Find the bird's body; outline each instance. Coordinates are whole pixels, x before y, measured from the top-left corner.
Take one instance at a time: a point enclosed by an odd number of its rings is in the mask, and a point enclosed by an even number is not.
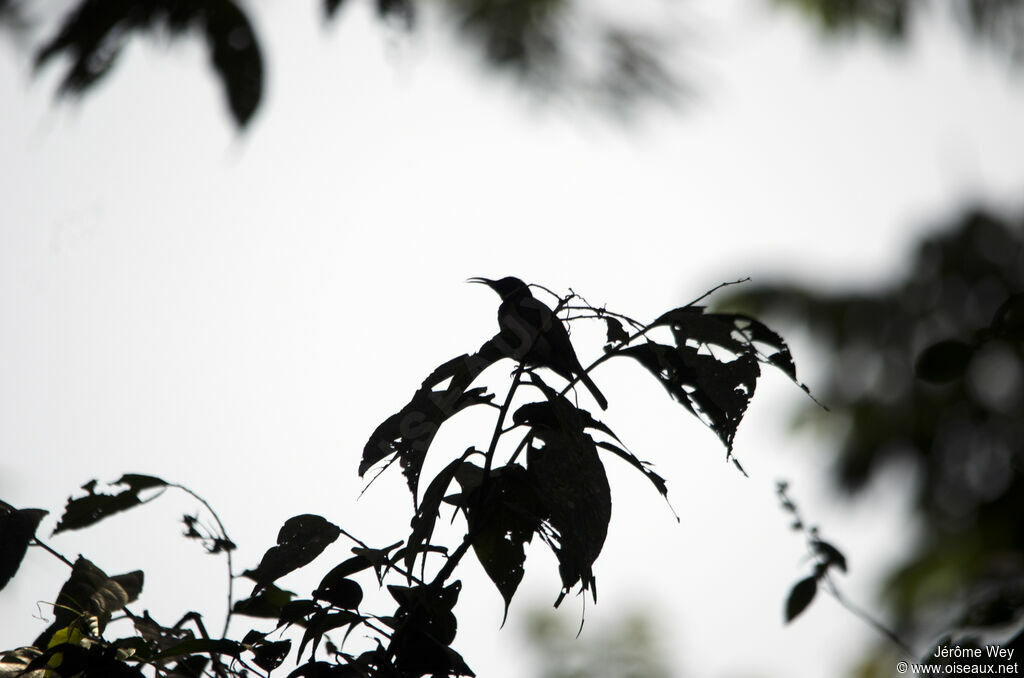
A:
[[[549,368],[570,382],[577,378],[591,393],[602,409],[607,409],[607,401],[580,363],[571,343],[566,327],[553,311],[532,295],[528,286],[518,278],[507,277],[496,281],[483,278],[470,278],[471,282],[486,284],[499,294],[502,300],[497,313],[499,327],[505,340],[511,342],[508,353],[515,359],[529,366],[539,366]]]

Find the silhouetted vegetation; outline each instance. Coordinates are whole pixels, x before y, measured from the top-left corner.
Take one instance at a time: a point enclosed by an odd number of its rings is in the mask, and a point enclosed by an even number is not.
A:
[[[920,244],[901,277],[891,284],[847,292],[827,292],[795,283],[749,286],[731,301],[739,307],[805,328],[830,365],[818,397],[832,409],[829,414],[807,407],[800,417],[837,441],[835,481],[848,492],[857,493],[879,474],[910,470],[907,488],[921,525],[921,539],[902,552],[903,562],[890,576],[886,596],[900,631],[922,643],[946,635],[1005,633],[1024,613],[1024,276],[1024,222],[975,209]]]
[[[527,86],[550,95],[577,97],[609,110],[624,110],[644,101],[673,99],[679,92],[679,84],[667,64],[671,41],[657,21],[631,22],[601,15],[598,7],[571,0],[446,0],[430,4],[409,0],[375,0],[376,13],[381,21],[404,30],[415,30],[420,12],[439,12],[463,42],[492,69],[511,74]],[[53,33],[38,38],[32,28],[48,22],[33,14],[40,9],[18,0],[3,0],[0,4],[0,20],[36,41],[35,61],[38,68],[59,60],[66,64],[60,87],[61,94],[83,95],[114,69],[127,42],[137,38],[176,38],[188,34],[200,35],[207,45],[211,67],[221,83],[234,121],[242,128],[249,123],[264,98],[265,52],[248,4],[240,0],[78,0],[62,12]],[[343,19],[346,1],[324,0],[321,6],[326,21]]]
[[[360,475],[398,463],[410,489],[413,510],[408,537],[394,541],[374,534],[374,547],[317,514],[297,515],[283,522],[276,542],[254,568],[238,572],[231,559],[236,546],[211,506],[185,487],[149,475],[125,474],[106,492],[93,480],[82,487],[84,494],[70,498],[52,534],[86,528],[173,490],[191,493],[214,520],[184,515],[185,536],[227,560],[228,604],[222,633],[211,633],[198,610],[188,610],[172,624],[131,609],[144,588],[141,570],[112,576],[83,555],[73,562],[35,536],[45,512],[0,504],[0,574],[4,585],[15,574],[28,547],[44,548],[72,569],[53,601],[53,621],[30,645],[0,655],[0,676],[238,676],[268,674],[282,665],[298,639],[291,678],[461,676],[475,675],[453,645],[457,632],[456,607],[462,585],[453,575],[471,549],[504,600],[506,615],[526,569],[525,545],[537,536],[556,556],[561,584],[555,606],[574,588],[597,599],[595,564],[603,549],[612,508],[611,489],[601,455],[617,456],[644,475],[661,495],[667,495],[666,481],[631,451],[606,423],[599,421],[569,395],[580,381],[603,406],[604,398],[588,373],[608,360],[628,356],[653,375],[679,404],[713,430],[726,448],[725,459],[743,471],[732,452],[733,439],[765,364],[797,379],[790,351],[780,336],[749,315],[710,313],[696,302],[671,310],[648,324],[588,303],[573,293],[560,298],[539,285],[533,288],[551,296],[554,308],[537,299],[522,280],[485,281],[503,297],[498,314],[499,332],[473,353],[462,354],[437,366],[403,408],[380,424],[368,438],[358,470]],[[446,422],[468,408],[490,409],[496,419],[488,441],[470,441],[463,451],[435,446],[435,435]],[[309,565],[342,536],[353,544],[350,557],[331,566],[314,590],[298,595],[278,585],[287,575]],[[602,355],[583,368],[563,324],[599,321],[608,331]],[[435,541],[436,520],[447,510],[465,526],[461,541],[454,547]],[[367,586],[385,589],[396,608],[372,613],[363,598]],[[516,365],[501,400],[483,376],[508,375],[505,359]],[[427,453],[444,458],[445,466],[428,482],[420,483]],[[231,635],[231,622],[243,618],[252,626],[242,635]],[[247,596],[237,601],[233,591],[243,585]],[[549,384],[552,374],[564,382],[560,389]]]

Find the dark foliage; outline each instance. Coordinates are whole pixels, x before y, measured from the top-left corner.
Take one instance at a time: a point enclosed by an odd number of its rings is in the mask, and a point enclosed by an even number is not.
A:
[[[914,22],[921,16],[937,10],[950,12],[966,33],[979,42],[991,45],[1009,55],[1018,62],[1024,59],[1024,3],[1019,0],[966,0],[949,3],[920,0],[776,0],[777,4],[794,7],[810,18],[829,34],[866,30],[895,42],[902,42],[912,38]]]
[[[625,448],[612,429],[566,396],[578,381],[603,401],[588,372],[612,357],[630,356],[656,375],[677,400],[718,435],[731,455],[732,438],[755,388],[761,363],[776,367],[795,380],[795,368],[783,339],[751,317],[708,313],[694,304],[673,310],[646,326],[568,295],[550,308],[534,299],[534,313],[519,314],[513,322],[499,314],[499,333],[478,350],[443,363],[425,380],[407,405],[376,428],[364,449],[359,474],[398,461],[408,481],[414,508],[408,541],[372,548],[319,515],[301,515],[288,519],[256,567],[237,574],[230,565],[234,546],[214,512],[217,529],[207,528],[197,516],[185,516],[186,537],[201,540],[209,553],[227,557],[230,583],[242,576],[256,583],[248,597],[235,602],[229,585],[229,609],[222,638],[209,634],[196,610],[169,626],[128,609],[142,591],[142,572],[111,576],[81,557],[56,599],[54,621],[30,648],[4,654],[6,663],[32,670],[46,666],[58,675],[235,677],[277,670],[294,650],[292,640],[279,634],[289,629],[299,634],[292,677],[414,678],[424,676],[474,676],[454,645],[458,627],[455,610],[463,584],[452,577],[462,558],[472,550],[502,597],[506,614],[525,572],[525,546],[535,535],[555,553],[561,582],[555,606],[575,587],[596,597],[596,562],[604,547],[612,509],[611,489],[600,453],[617,455],[645,475],[661,495],[667,495],[665,480]],[[147,501],[169,489],[184,490],[210,507],[184,487],[153,477],[127,473],[113,484],[124,489],[112,494],[97,491],[96,480],[85,485],[86,496],[70,499],[55,533],[87,527]],[[486,450],[471,445],[462,454],[437,448],[435,433],[453,416],[475,404],[495,409],[497,418]],[[1,564],[13,575],[43,513],[2,506],[0,539],[13,549]],[[353,542],[351,556],[332,566],[306,598],[279,587],[278,581],[317,560],[342,535]],[[603,354],[586,369],[580,362],[561,322],[607,321],[609,342]],[[455,548],[435,542],[435,523],[445,505],[464,518],[464,536]],[[487,385],[473,386],[488,367],[506,359],[516,365],[500,406]],[[364,609],[364,586],[385,587],[397,607],[383,615]],[[428,453],[449,459],[418,497],[420,475]],[[804,582],[796,588],[788,606],[790,619],[806,607],[814,593]],[[824,568],[846,568],[841,553],[819,540],[816,547]],[[117,613],[130,623],[135,635],[111,640],[106,628]],[[231,618],[247,618],[260,625],[234,641],[228,633]],[[360,650],[347,651],[348,639],[358,628]],[[559,391],[546,380],[562,379],[566,385]],[[824,575],[816,571],[810,586]]]
[[[985,211],[971,211],[940,233],[921,242],[899,281],[868,291],[827,293],[795,285],[762,285],[748,288],[732,302],[761,314],[788,317],[803,323],[832,366],[820,398],[832,408],[838,445],[834,477],[843,488],[855,493],[894,462],[909,463],[915,472],[910,492],[923,532],[919,545],[905,552],[906,562],[890,579],[888,598],[906,629],[926,635],[937,633],[934,613],[914,614],[938,604],[966,625],[998,625],[1012,620],[1024,606],[1024,322],[1024,221],[1005,219]]]
[[[547,94],[584,98],[604,108],[624,111],[645,100],[674,98],[680,89],[665,62],[668,41],[656,35],[657,28],[628,27],[594,17],[584,24],[570,19],[585,6],[572,0],[445,0],[439,5],[460,37],[475,49],[490,68],[514,74],[520,81]],[[37,68],[57,59],[67,62],[59,93],[80,95],[91,91],[116,66],[126,42],[135,37],[198,35],[206,42],[211,66],[222,87],[233,120],[240,129],[249,124],[262,102],[265,76],[263,50],[248,3],[237,0],[77,0],[62,12],[59,28],[39,45],[35,54]],[[383,22],[414,31],[419,3],[414,0],[375,0],[376,12]],[[27,9],[18,0],[1,0],[0,21],[28,33]],[[336,20],[346,3],[341,0],[323,0],[324,20]],[[596,54],[596,64],[583,65],[576,52]]]

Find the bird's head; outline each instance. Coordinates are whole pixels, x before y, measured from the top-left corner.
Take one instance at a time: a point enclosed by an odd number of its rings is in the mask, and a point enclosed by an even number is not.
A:
[[[521,280],[515,277],[510,276],[497,280],[493,280],[481,277],[468,278],[467,282],[485,284],[497,293],[503,300],[512,297],[522,295],[531,296],[528,286]]]

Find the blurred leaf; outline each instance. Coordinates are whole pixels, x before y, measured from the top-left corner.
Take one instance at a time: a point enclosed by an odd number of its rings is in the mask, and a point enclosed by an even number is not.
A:
[[[36,530],[41,520],[49,512],[39,509],[16,509],[10,505],[0,500],[0,591],[11,580],[18,570],[29,545],[34,539]]]
[[[318,556],[325,548],[336,540],[340,534],[340,528],[318,515],[304,514],[288,519],[279,531],[277,545],[267,550],[257,568],[244,573],[256,582],[255,592],[288,573],[306,565]]]
[[[344,4],[345,0],[324,0],[324,8],[325,14],[328,18],[332,18],[337,12],[340,7]]]
[[[828,542],[818,539],[814,539],[811,543],[816,552],[823,558],[826,567],[836,566],[842,572],[847,572],[847,562],[845,557],[835,546]]]
[[[201,31],[207,42],[212,66],[222,82],[233,117],[240,127],[249,122],[261,99],[263,74],[262,58],[253,29],[245,13],[231,0],[148,0],[144,2],[129,0],[79,0],[75,8],[67,13],[57,33],[36,52],[36,66],[41,67],[58,55],[65,55],[72,62],[59,87],[62,94],[78,94],[86,92],[112,69],[128,36],[135,32],[154,32],[160,28],[174,37],[191,30]]]
[[[961,341],[948,340],[932,345],[923,351],[915,366],[915,372],[920,379],[935,383],[945,383],[962,377],[974,352],[974,347]]]
[[[799,615],[807,608],[814,598],[817,590],[817,580],[813,577],[808,577],[796,583],[792,589],[786,603],[785,622],[789,623]]]
[[[1011,296],[999,306],[994,316],[991,326],[996,335],[1011,340],[1020,341],[1024,340],[1024,294],[1018,293]]]

